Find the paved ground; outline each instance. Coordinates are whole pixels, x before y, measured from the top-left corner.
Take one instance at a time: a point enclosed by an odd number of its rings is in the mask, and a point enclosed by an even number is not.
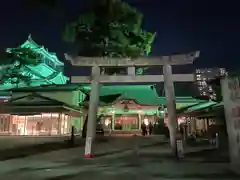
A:
[[[96,157],[92,159],[86,159],[82,158],[84,149],[81,147],[55,151],[48,153],[40,154],[23,158],[12,159],[5,161],[0,161],[0,179],[23,180],[80,180],[90,179],[92,180],[125,179],[123,180],[134,179],[159,179],[165,180],[168,179],[175,179],[179,180],[186,179],[196,180],[205,179],[240,179],[240,177],[230,172],[227,160],[222,162],[212,161],[208,159],[218,153],[209,149],[204,153],[195,153],[200,150],[197,148],[187,148],[186,150],[187,154],[184,160],[177,162],[170,155],[170,149],[168,145],[161,143],[164,141],[150,138],[140,138],[138,142],[141,146],[139,149],[139,157],[132,150],[135,146],[133,138],[117,138],[107,143],[95,146],[95,151]],[[211,155],[207,157],[208,161],[204,158],[207,153]]]
[[[30,155],[39,154],[46,152],[49,152],[64,149],[69,149],[75,147],[79,147],[84,146],[85,143],[83,139],[79,137],[76,137],[76,142],[74,145],[70,143],[69,138],[70,137],[55,137],[57,138],[46,137],[45,139],[42,137],[38,138],[26,137],[12,137],[1,137],[0,144],[0,161],[18,158],[26,157]],[[20,143],[16,143],[19,138]]]
[[[5,135],[6,136],[2,135],[0,137],[0,151],[2,150],[15,148],[18,147],[32,146],[47,143],[58,143],[68,139],[70,137],[68,136],[31,136],[23,136]]]

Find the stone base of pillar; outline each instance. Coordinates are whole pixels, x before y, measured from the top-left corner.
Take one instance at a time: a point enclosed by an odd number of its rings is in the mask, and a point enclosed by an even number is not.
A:
[[[93,154],[86,154],[85,153],[84,158],[93,158],[94,157]]]
[[[92,150],[92,145],[93,141],[92,143],[92,137],[87,137],[86,139],[85,150],[84,157],[87,158],[92,158],[93,157]]]

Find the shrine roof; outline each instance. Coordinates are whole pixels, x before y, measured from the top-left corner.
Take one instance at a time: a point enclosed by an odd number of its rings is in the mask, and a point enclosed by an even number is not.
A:
[[[218,103],[219,105],[219,103],[212,101],[204,101],[206,102],[199,103],[188,108],[184,109],[185,110],[181,113],[186,114],[197,112],[203,112],[205,110],[213,107],[214,109],[214,105],[215,107]]]
[[[70,110],[78,112],[80,112],[80,110],[79,106],[70,105],[58,100],[43,96],[41,94],[35,93],[30,93],[32,94],[24,95],[19,97],[13,98],[7,101],[2,103],[1,113],[21,114],[28,113],[47,112],[58,112],[62,110],[63,108],[66,112],[66,110]]]
[[[59,91],[68,91],[80,89],[82,86],[83,85],[73,84],[66,84],[60,85],[62,84],[57,85],[53,84],[51,85],[44,85],[33,87],[26,87],[16,88],[8,89],[8,91],[17,92],[42,92]]]
[[[189,104],[198,104],[204,102],[206,102],[206,100],[202,100],[196,99],[190,96],[184,96],[186,97],[180,96],[181,97],[177,96],[176,99],[176,103]],[[158,98],[161,104],[166,104],[165,102],[166,98],[162,96]]]
[[[160,105],[157,92],[156,91],[154,85],[117,85],[113,86],[102,86],[100,90],[100,95],[103,96],[111,95],[116,94],[122,94],[120,98],[123,99],[132,99],[136,100],[139,104],[154,105]],[[90,86],[84,86],[83,88],[86,90],[90,90]]]
[[[100,96],[105,96],[112,95],[121,94],[120,100],[121,99],[135,99],[138,103],[142,104],[151,105],[156,105],[165,104],[165,97],[161,96],[158,95],[155,85],[102,85],[100,89]],[[9,89],[9,91],[16,92],[37,92],[64,91],[68,91],[79,90],[86,94],[89,94],[91,87],[89,84],[65,84],[63,85],[45,85],[34,87],[17,88]],[[179,103],[185,103],[192,104],[196,103],[203,102],[203,100],[197,100],[191,96],[177,96],[176,98],[176,102]]]
[[[195,106],[191,107],[187,110],[187,112],[191,112],[200,110],[214,106],[215,105],[219,103],[212,101],[205,101],[207,102],[200,103]]]
[[[30,48],[34,50],[39,51],[49,58],[49,59],[53,59],[54,61],[60,65],[63,65],[63,62],[59,60],[55,52],[49,52],[48,49],[43,46],[36,43],[31,37],[31,35],[29,35],[27,40],[21,45],[18,47],[16,48]],[[7,51],[12,50],[10,49],[15,49],[13,48],[8,48]]]

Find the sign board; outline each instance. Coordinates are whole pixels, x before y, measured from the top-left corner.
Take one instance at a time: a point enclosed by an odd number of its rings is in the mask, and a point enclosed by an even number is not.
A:
[[[236,167],[238,167],[239,164],[240,166],[240,76],[238,77],[227,77],[221,81],[223,100],[225,113],[229,143],[229,151],[232,165]]]

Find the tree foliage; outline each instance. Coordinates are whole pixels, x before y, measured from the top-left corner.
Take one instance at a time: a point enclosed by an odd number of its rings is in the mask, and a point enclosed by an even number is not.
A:
[[[222,100],[222,95],[221,82],[220,82],[223,77],[224,79],[224,76],[217,76],[212,79],[208,81],[207,82],[208,86],[211,86],[213,90],[212,92],[207,95],[203,95],[195,97],[197,99],[206,100],[210,100],[218,102],[221,102]]]
[[[148,32],[142,29],[143,15],[135,9],[131,7],[127,4],[119,0],[98,0],[93,3],[81,13],[79,17],[75,21],[70,23],[66,25],[63,35],[64,40],[68,42],[73,43],[77,47],[79,55],[84,56],[97,56],[120,57],[137,57],[147,55],[151,52],[151,47],[157,33]]]
[[[148,32],[142,29],[142,23],[143,15],[139,12],[131,7],[127,4],[119,0],[101,0],[97,1],[89,7],[79,16],[77,20],[71,23],[67,24],[64,33],[64,40],[76,44],[79,49],[79,54],[86,56],[99,56],[122,57],[135,57],[147,54],[148,55],[151,50],[151,45],[155,38],[155,33]]]
[[[23,67],[26,65],[36,65],[38,64],[40,59],[41,59],[41,55],[37,53],[31,49],[27,48],[13,48],[15,49],[10,49],[1,53],[0,56],[1,61],[0,62],[1,67],[0,72],[1,70],[0,77],[0,83],[2,84],[6,82],[10,82],[10,83],[18,85],[21,82],[28,84],[30,83],[31,77],[30,75],[24,75],[23,72]]]
[[[225,78],[222,76],[218,76],[208,82],[208,84],[212,86],[213,91],[216,95],[216,98],[212,100],[219,102],[221,102],[223,97],[222,96],[221,81],[222,78]]]

